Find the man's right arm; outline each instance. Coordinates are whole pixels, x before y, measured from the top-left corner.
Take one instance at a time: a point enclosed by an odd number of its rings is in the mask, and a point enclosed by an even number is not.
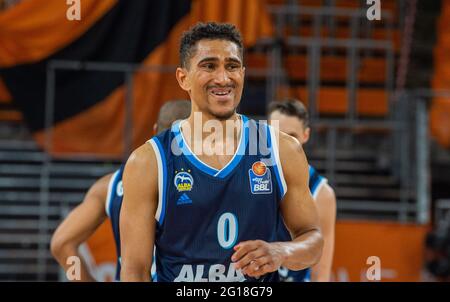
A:
[[[145,144],[132,153],[126,164],[123,176],[124,199],[122,205],[120,217],[121,259],[121,281],[150,281],[151,264],[153,251],[156,224],[155,219],[155,215],[158,203],[158,176],[157,161],[153,150],[150,144]]]

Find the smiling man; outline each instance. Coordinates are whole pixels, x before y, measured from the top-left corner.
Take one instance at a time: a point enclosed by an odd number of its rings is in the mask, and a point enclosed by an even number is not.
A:
[[[125,167],[123,182],[125,192],[120,221],[122,260],[121,278],[125,281],[144,281],[150,279],[151,261],[150,255],[155,245],[158,281],[278,281],[278,270],[280,266],[293,270],[300,270],[316,264],[320,259],[323,243],[316,210],[308,186],[308,164],[302,149],[291,136],[276,132],[271,126],[257,122],[235,112],[241,100],[244,83],[243,46],[240,32],[231,24],[200,23],[183,34],[180,49],[180,66],[175,73],[180,87],[190,95],[192,108],[190,117],[150,140],[132,153]],[[277,226],[282,220],[291,234],[293,241],[277,242]],[[235,151],[231,154],[202,152],[206,144],[214,150],[221,150],[232,145]],[[268,151],[251,152],[251,146],[261,145],[261,140]],[[216,126],[212,134],[204,130],[209,122]],[[230,131],[227,125],[231,123],[236,126]],[[250,135],[256,131],[258,139]],[[200,114],[202,119],[194,118]]]

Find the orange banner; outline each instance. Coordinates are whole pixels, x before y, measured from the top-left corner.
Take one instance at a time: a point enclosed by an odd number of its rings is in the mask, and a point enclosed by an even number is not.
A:
[[[116,4],[118,0],[104,0],[100,1],[92,0],[80,1],[80,9],[83,13],[83,21],[71,22],[66,17],[66,12],[68,8],[66,1],[56,0],[34,0],[32,1],[22,1],[10,9],[0,12],[0,61],[0,66],[4,68],[16,65],[30,63],[42,60],[73,42],[84,33]]]
[[[12,99],[10,94],[4,83],[2,79],[0,77],[0,103],[10,103]]]

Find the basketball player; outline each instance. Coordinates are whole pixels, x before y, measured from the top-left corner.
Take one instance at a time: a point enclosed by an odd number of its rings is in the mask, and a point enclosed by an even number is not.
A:
[[[316,281],[325,282],[330,281],[334,246],[334,240],[336,213],[336,199],[334,191],[327,182],[325,178],[318,174],[314,168],[309,165],[309,187],[315,201],[320,220],[320,225],[324,241],[323,253],[320,262],[311,269],[303,270],[298,272],[283,270],[280,271],[280,275],[283,280],[288,281],[302,282],[307,281]],[[269,107],[269,122],[278,121],[280,130],[296,138],[302,145],[308,142],[310,135],[309,118],[308,113],[303,103],[298,100],[285,100],[271,103]],[[281,236],[289,238],[289,234],[281,223]]]
[[[292,270],[305,269],[317,263],[320,258],[323,242],[319,227],[318,217],[308,185],[308,165],[304,153],[295,139],[237,113],[236,109],[240,102],[244,84],[243,47],[241,35],[232,24],[200,23],[183,34],[180,47],[180,66],[175,73],[180,87],[190,94],[192,108],[190,117],[153,138],[132,153],[125,167],[123,182],[125,192],[120,221],[122,264],[121,281],[149,281],[152,262],[149,256],[156,246],[156,270],[159,281],[277,281],[280,265]],[[277,242],[277,225],[282,218],[294,239],[286,242]],[[253,148],[261,143],[267,148]],[[232,131],[226,131],[230,124],[234,126]]]
[[[123,167],[122,167],[114,173],[108,174],[101,178],[92,185],[85,197],[83,202],[72,211],[56,230],[52,238],[51,245],[51,252],[66,272],[69,267],[67,263],[67,258],[71,256],[77,256],[81,261],[81,277],[79,281],[95,281],[91,275],[87,267],[84,259],[80,255],[78,251],[79,246],[88,239],[103,222],[109,217],[111,221],[116,247],[116,252],[118,257],[115,281],[120,280],[120,244],[119,219],[123,195],[122,180]],[[155,134],[169,128],[173,122],[188,117],[190,113],[191,106],[189,101],[180,100],[167,102],[162,106],[153,130]]]

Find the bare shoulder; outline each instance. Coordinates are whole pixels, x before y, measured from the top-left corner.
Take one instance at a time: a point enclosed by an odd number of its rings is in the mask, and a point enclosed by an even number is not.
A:
[[[96,181],[96,183],[92,186],[95,187],[99,190],[104,191],[106,188],[106,192],[107,191],[109,184],[109,183],[111,179],[114,174],[115,173],[110,173],[106,175],[105,175]]]
[[[325,236],[330,236],[331,232],[333,232],[336,220],[337,211],[337,207],[335,194],[333,188],[329,184],[325,184],[325,185],[321,187],[316,200],[317,209],[321,222],[321,227],[323,232]]]
[[[327,183],[324,185],[323,185],[319,193],[322,196],[328,199],[335,199],[335,192],[333,188]]]
[[[301,145],[297,139],[281,131],[276,131],[276,139],[277,137],[279,143],[278,144],[279,146],[280,156],[286,155],[303,154],[303,149]]]
[[[334,189],[333,189],[328,183],[321,187],[317,197],[317,203],[328,208],[335,208],[336,206],[336,198]]]
[[[286,177],[289,178],[289,175],[295,176],[296,178],[300,171],[302,173],[308,170],[308,165],[305,154],[301,145],[297,139],[278,130],[278,140],[280,160]]]
[[[146,174],[150,173],[154,174],[157,169],[157,162],[155,153],[153,149],[150,144],[146,143],[134,150],[128,159],[125,166],[124,175],[133,175]]]
[[[135,206],[139,207],[147,203],[142,201],[148,200],[157,201],[158,180],[157,173],[157,162],[155,152],[150,144],[146,143],[145,144],[136,149],[130,156],[125,166],[123,177],[124,198],[123,205],[124,212],[128,211],[130,206]]]
[[[104,176],[99,179],[91,186],[86,195],[85,201],[88,200],[97,200],[102,203],[103,203],[107,196],[108,189],[109,185],[109,183],[113,174],[114,173],[111,173]]]

